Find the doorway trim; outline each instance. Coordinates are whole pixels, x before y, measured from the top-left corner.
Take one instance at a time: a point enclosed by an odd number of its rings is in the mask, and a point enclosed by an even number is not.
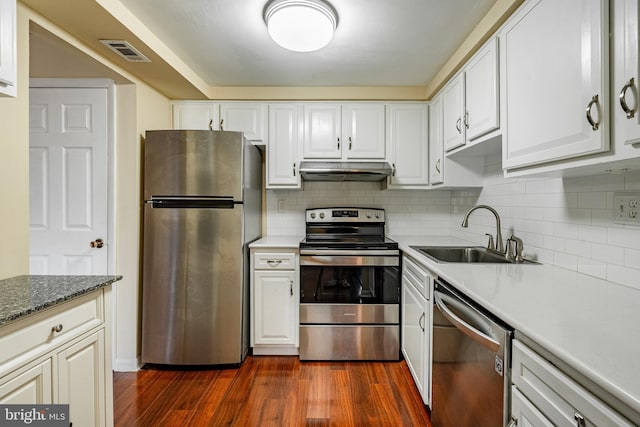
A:
[[[107,121],[107,196],[107,255],[108,253],[107,273],[111,275],[115,274],[116,268],[116,255],[115,251],[116,247],[115,218],[116,209],[115,202],[115,136],[115,84],[113,80],[102,78],[80,78],[76,79],[62,78],[30,78],[29,83],[29,88],[105,88],[107,91],[107,110],[108,114]]]

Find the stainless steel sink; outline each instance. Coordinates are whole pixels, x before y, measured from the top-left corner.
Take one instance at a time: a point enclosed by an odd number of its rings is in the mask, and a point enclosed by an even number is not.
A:
[[[515,261],[507,259],[504,254],[499,253],[483,247],[435,246],[409,246],[435,261],[441,263],[508,263],[515,264]],[[537,264],[537,262],[525,259],[523,263]]]

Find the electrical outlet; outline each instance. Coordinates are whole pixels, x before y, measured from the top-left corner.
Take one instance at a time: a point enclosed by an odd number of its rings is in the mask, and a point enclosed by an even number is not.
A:
[[[640,218],[638,214],[638,203],[640,200],[640,193],[632,192],[623,192],[619,193],[614,193],[614,222],[617,223],[633,225],[640,225]]]

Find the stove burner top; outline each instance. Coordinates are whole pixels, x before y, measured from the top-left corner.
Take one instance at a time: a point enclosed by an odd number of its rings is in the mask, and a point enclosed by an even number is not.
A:
[[[363,250],[398,249],[398,243],[385,237],[384,209],[372,208],[326,208],[306,209],[306,238],[300,243],[300,248],[327,249],[354,250]]]

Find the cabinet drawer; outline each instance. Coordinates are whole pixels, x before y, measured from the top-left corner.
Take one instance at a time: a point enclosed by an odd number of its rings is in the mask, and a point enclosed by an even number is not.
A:
[[[415,263],[408,257],[403,257],[403,275],[404,279],[411,283],[426,299],[430,299],[430,275],[422,268]]]
[[[6,363],[12,359],[29,352],[34,352],[57,345],[97,326],[104,322],[104,313],[102,291],[91,293],[68,302],[63,303],[0,328],[0,376],[4,370]]]
[[[254,253],[254,269],[265,269],[270,270],[277,269],[284,270],[282,269],[291,270],[295,269],[295,253]]]
[[[587,426],[633,426],[628,421],[589,391],[574,381],[553,365],[519,341],[513,340],[512,381],[534,406],[540,410],[554,425],[576,425],[576,418],[583,417]]]

